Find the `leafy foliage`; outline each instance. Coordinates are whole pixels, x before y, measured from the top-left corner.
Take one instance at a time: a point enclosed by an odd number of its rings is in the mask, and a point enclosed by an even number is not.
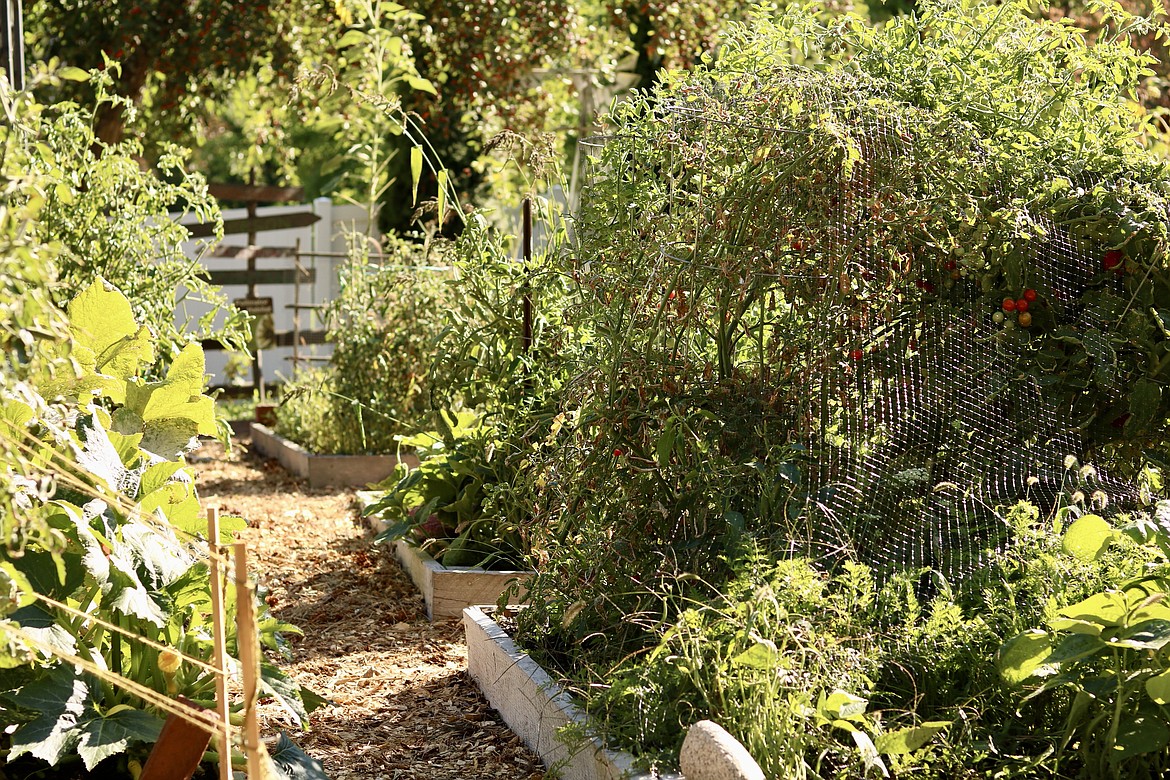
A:
[[[505,453],[494,431],[468,412],[453,414],[438,413],[441,430],[400,439],[402,446],[417,450],[421,463],[413,468],[399,462],[393,474],[373,488],[386,491],[364,511],[366,515],[379,515],[390,524],[374,541],[391,541],[405,537],[419,544],[445,566],[476,566],[492,569],[525,569],[526,545],[521,535],[522,518],[507,517],[505,507],[493,506],[492,493],[515,477],[507,472]]]
[[[1083,766],[1083,776],[1097,778],[1164,774],[1170,763],[1170,724],[1163,707],[1169,699],[1170,668],[1162,652],[1170,642],[1170,607],[1166,606],[1170,504],[1162,502],[1155,517],[1115,529],[1097,515],[1082,515],[1063,532],[1064,549],[1081,560],[1095,562],[1106,555],[1112,545],[1134,540],[1160,551],[1145,568],[1132,567],[1130,577],[1113,580],[1106,589],[1046,615],[1047,630],[1032,629],[1008,639],[999,650],[999,668],[1007,682],[1025,687],[1023,703],[1059,691],[1069,692],[1066,717],[1057,744],[1061,752],[1073,752]]]
[[[949,457],[986,479],[997,468],[1035,475],[1027,442],[902,458],[888,472],[857,479],[857,518],[826,511],[848,463],[880,448],[901,407],[873,401],[949,369],[937,361],[909,359],[927,338],[935,316],[986,337],[999,381],[989,393],[1017,412],[1020,431],[1030,430],[1019,387],[1051,400],[1079,448],[1126,477],[1142,471],[1145,452],[1164,448],[1168,411],[1161,373],[1170,343],[1156,312],[1166,304],[1167,167],[1145,152],[1130,90],[1149,60],[1125,44],[1129,32],[1155,29],[1149,21],[1115,14],[1113,26],[1091,43],[1075,28],[1035,20],[1027,3],[936,2],[876,29],[853,17],[828,21],[800,8],[733,28],[718,59],[691,73],[669,73],[654,93],[618,106],[575,222],[572,250],[550,256],[542,270],[573,283],[560,309],[580,335],[552,376],[560,382],[534,416],[517,418],[531,436],[524,495],[535,518],[555,518],[537,546],[546,552],[518,622],[527,642],[589,695],[614,737],[669,752],[682,726],[709,712],[738,723],[780,776],[861,776],[879,765],[924,776],[1030,775],[1066,714],[1066,700],[1048,690],[1022,708],[988,663],[1003,641],[1151,563],[1150,551],[1135,544],[1088,563],[1055,541],[1049,511],[1066,486],[1056,457],[1043,473],[1054,485],[1022,479],[993,500],[975,499],[965,531],[966,550],[916,566],[871,556],[886,567],[861,577],[867,587],[838,596],[846,606],[774,607],[760,587],[793,556],[816,556],[810,578],[844,589],[851,553],[890,549],[910,511],[947,487],[935,467]],[[805,738],[822,691],[827,704],[837,688],[865,702],[875,718]],[[849,687],[817,676],[828,650],[869,639],[860,652],[873,662]],[[756,609],[778,659],[759,680],[731,663],[756,646]],[[873,436],[846,443],[844,409],[855,409]],[[979,421],[954,413],[941,424],[975,442]],[[1011,503],[1033,493],[1045,499],[1044,517]],[[1053,255],[1077,264],[1076,273],[1058,274],[1040,261]],[[901,730],[951,722],[924,743]],[[964,554],[962,582],[939,572]],[[762,711],[782,724],[750,730]],[[810,677],[804,703],[787,697]],[[769,732],[792,741],[766,747]],[[841,459],[817,457],[844,447]],[[841,381],[816,384],[827,371]],[[948,531],[938,523],[929,544]]]
[[[98,4],[88,2],[35,0],[25,4],[26,25],[33,43],[32,57],[46,62],[55,57],[66,65],[90,71],[114,65],[113,92],[129,104],[148,103],[147,128],[166,139],[201,109],[200,102],[221,97],[236,80],[266,65],[288,82],[294,75],[303,27],[315,28],[319,19],[330,15],[330,4],[282,0],[241,5],[223,0],[201,0],[195,3],[166,0],[120,0]],[[122,140],[126,118],[119,103],[105,106],[97,125],[97,136],[109,144]],[[166,127],[161,134],[151,124]]]
[[[0,105],[8,121],[0,125],[0,344],[5,352],[0,367],[0,705],[6,728],[0,739],[0,752],[11,771],[33,774],[56,769],[71,776],[83,768],[107,775],[130,772],[131,760],[142,758],[163,725],[156,702],[177,692],[207,703],[214,695],[214,680],[203,670],[181,661],[180,653],[205,662],[211,657],[209,576],[204,556],[190,541],[206,531],[192,479],[179,460],[194,435],[214,432],[212,400],[205,395],[203,353],[165,319],[166,343],[132,313],[136,309],[149,314],[174,294],[141,268],[127,271],[121,279],[140,282],[147,292],[140,308],[98,276],[98,268],[75,265],[69,287],[59,281],[53,260],[76,261],[63,237],[77,238],[62,212],[70,200],[94,221],[89,249],[96,266],[118,253],[105,246],[104,222],[137,237],[149,237],[148,214],[133,212],[150,181],[140,173],[115,181],[85,179],[94,170],[89,156],[68,156],[68,138],[91,138],[75,128],[81,114],[72,106],[42,107],[25,94],[0,90]],[[315,699],[265,661],[262,688],[303,724]],[[261,642],[277,653],[284,647],[280,634],[296,628],[270,618],[261,606]],[[77,203],[92,192],[108,213],[89,213]],[[224,532],[243,527],[243,520],[226,519]],[[112,194],[120,185],[130,204],[125,206]],[[42,72],[33,81],[58,78]]]
[[[153,356],[153,342],[131,316],[127,299],[98,282],[80,293],[69,309],[75,377],[49,379],[56,405],[47,404],[33,383],[10,391],[4,399],[4,441],[20,455],[6,464],[16,480],[14,502],[28,527],[49,529],[45,536],[12,535],[0,566],[10,589],[0,627],[9,645],[0,675],[0,699],[16,713],[6,751],[10,762],[27,753],[54,766],[76,753],[89,771],[108,757],[135,755],[156,739],[162,723],[150,699],[102,673],[109,671],[149,690],[205,702],[214,698],[214,677],[201,668],[161,661],[164,654],[177,652],[207,662],[212,658],[207,564],[187,541],[206,530],[191,478],[178,461],[194,434],[214,431],[212,400],[203,394],[203,355],[196,344],[181,352],[162,381],[148,384],[137,378]],[[303,723],[308,721],[301,690],[265,661],[263,687]],[[282,649],[280,633],[297,630],[261,612],[262,643],[274,650]],[[244,527],[241,519],[227,519],[224,533]],[[87,665],[84,673],[74,669],[73,658]]]
[[[61,307],[71,296],[99,277],[107,280],[136,302],[139,318],[161,339],[159,356],[165,366],[191,337],[219,339],[239,350],[246,346],[244,315],[228,305],[221,291],[206,280],[199,265],[186,258],[179,245],[189,236],[168,211],[186,209],[211,222],[219,215],[201,177],[185,172],[181,155],[173,150],[160,158],[157,172],[144,171],[139,162],[142,146],[132,141],[112,146],[100,146],[93,132],[94,111],[70,103],[44,107],[23,96],[4,98],[10,105],[11,124],[2,132],[6,148],[19,147],[24,171],[12,182],[37,181],[37,186],[19,187],[11,197],[34,208],[38,218],[29,225],[36,240],[51,251],[57,268],[57,284],[46,287]],[[182,315],[187,300],[211,305],[211,311],[197,319]],[[60,81],[54,73],[34,75],[33,84]],[[226,315],[218,326],[215,318]]]
[[[396,452],[398,435],[425,429],[430,409],[430,374],[435,342],[440,336],[452,299],[447,283],[450,277],[443,250],[387,238],[386,254],[374,261],[363,241],[357,244],[351,259],[341,269],[339,293],[323,312],[330,339],[334,346],[329,365],[323,372],[303,375],[286,390],[278,411],[277,431],[318,453],[341,454]]]

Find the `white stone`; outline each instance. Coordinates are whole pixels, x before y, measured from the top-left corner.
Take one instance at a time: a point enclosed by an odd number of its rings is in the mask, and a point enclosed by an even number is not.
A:
[[[766,780],[763,771],[741,743],[721,726],[709,720],[703,720],[694,724],[689,728],[680,752],[680,770],[687,780]]]

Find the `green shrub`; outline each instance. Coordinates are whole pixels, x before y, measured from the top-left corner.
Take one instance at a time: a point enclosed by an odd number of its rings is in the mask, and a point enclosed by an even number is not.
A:
[[[1052,513],[1073,489],[1063,457],[1093,455],[1121,478],[1091,488],[1113,511],[1138,509],[1138,491],[1125,484],[1167,441],[1170,290],[1167,259],[1170,168],[1143,150],[1128,92],[1149,60],[1124,42],[1151,23],[1111,11],[1107,32],[1090,42],[1073,27],[1034,19],[1027,4],[941,0],[876,29],[850,17],[826,23],[800,8],[733,29],[718,59],[692,74],[669,74],[655,94],[634,97],[617,107],[574,226],[575,243],[546,266],[576,284],[564,309],[582,337],[551,404],[561,425],[533,443],[528,484],[535,517],[555,517],[527,608],[517,617],[524,642],[593,699],[607,729],[635,748],[670,750],[682,727],[705,711],[745,725],[766,710],[791,734],[801,715],[739,681],[743,710],[721,697],[745,615],[770,603],[727,601],[739,582],[761,583],[788,558],[808,559],[827,585],[862,563],[873,573],[874,609],[842,600],[823,609],[827,635],[810,632],[813,650],[872,637],[869,685],[848,693],[868,699],[879,719],[862,725],[874,742],[889,727],[947,720],[946,734],[889,763],[926,777],[1047,771],[1068,699],[1055,690],[1020,709],[991,664],[1001,642],[1149,563],[1137,545],[1089,565],[1060,550]],[[781,745],[764,758],[778,778],[802,772],[853,777],[869,772],[861,755],[828,746],[822,735]],[[776,648],[805,614],[792,609],[793,621],[770,617]],[[745,548],[763,550],[765,573],[742,563]],[[843,727],[828,742],[863,745]],[[1043,510],[1012,506],[1031,496]]]
[[[1112,532],[1113,545],[1095,561],[1072,550],[1030,504],[1001,509],[1016,530],[1018,543],[979,578],[956,588],[935,575],[926,587],[913,572],[878,582],[870,568],[848,562],[830,571],[804,558],[773,560],[758,549],[729,562],[734,575],[717,592],[698,584],[694,601],[678,599],[676,589],[646,588],[646,597],[659,600],[659,613],[634,616],[659,636],[652,646],[614,662],[591,645],[604,640],[577,640],[573,687],[586,692],[590,710],[604,738],[661,767],[673,767],[687,726],[703,718],[715,720],[740,739],[771,778],[862,777],[876,771],[877,759],[895,776],[946,778],[997,776],[1029,777],[1052,756],[1062,730],[1082,726],[1092,736],[1095,722],[1069,720],[1071,698],[1050,692],[1068,684],[1068,675],[1046,679],[1043,653],[1025,658],[1044,685],[1021,703],[1016,680],[1008,684],[999,674],[1017,639],[1000,649],[1004,639],[1043,619],[1058,620],[1089,596],[1160,560],[1160,552]],[[588,624],[591,612],[577,602],[560,617],[561,625]],[[1159,661],[1127,686],[1135,691],[1164,668]],[[1072,775],[1081,770],[1080,758],[1050,763]],[[1085,712],[1106,712],[1111,704],[1105,699]],[[1090,756],[1094,762],[1108,757],[1108,750]],[[1163,609],[1156,598],[1145,609]],[[1131,659],[1138,662],[1144,654],[1134,649]],[[1035,644],[1036,631],[1023,636]],[[839,717],[843,705],[852,715]],[[837,705],[837,717],[825,715]]]
[[[95,109],[67,103],[45,107],[15,95],[13,103],[15,121],[3,130],[6,144],[23,148],[24,174],[38,177],[39,189],[24,194],[38,202],[38,218],[31,226],[34,236],[52,249],[59,279],[50,289],[60,307],[96,278],[103,278],[134,300],[138,316],[157,336],[164,361],[171,359],[191,338],[215,338],[241,350],[247,343],[244,318],[206,278],[201,265],[185,258],[180,245],[189,235],[170,212],[192,213],[202,221],[219,220],[218,208],[202,177],[185,170],[182,150],[171,149],[161,156],[155,170],[144,170],[140,163],[142,148],[135,140],[108,146],[96,140],[93,132]],[[94,74],[100,101],[105,99],[106,74]],[[187,312],[188,302],[211,310],[197,318]]]
[[[171,326],[171,317],[155,319],[166,340],[134,315],[134,303],[95,274],[118,249],[106,253],[100,240],[88,246],[96,267],[83,268],[64,238],[74,234],[60,225],[62,204],[91,192],[117,215],[77,210],[99,223],[109,218],[127,232],[147,236],[150,213],[136,211],[135,180],[147,187],[146,178],[123,179],[129,204],[116,200],[114,182],[85,179],[99,166],[63,150],[88,133],[75,124],[79,112],[72,106],[46,107],[0,86],[0,109],[9,121],[0,126],[0,435],[0,708],[5,715],[0,754],[7,771],[24,776],[132,776],[160,734],[167,702],[177,693],[209,705],[214,696],[214,677],[177,657],[178,651],[207,663],[212,657],[205,546],[191,544],[206,528],[192,479],[180,459],[195,435],[215,433],[214,402],[206,394],[202,349]],[[265,660],[262,688],[303,724],[314,699]],[[143,311],[155,313],[167,298],[160,279],[141,269],[127,269],[122,281],[142,281]],[[272,651],[284,651],[281,634],[296,628],[272,619],[260,604],[261,641]],[[75,264],[69,285],[59,282],[54,259]],[[44,124],[53,115],[70,118],[49,131]],[[225,518],[225,532],[243,527],[243,520]],[[59,155],[41,134],[56,134]],[[115,240],[98,224],[93,233]],[[114,168],[127,160],[110,158]]]
[[[285,390],[277,415],[277,431],[314,452],[334,454],[391,453],[398,451],[397,436],[427,430],[431,403],[430,374],[436,347],[453,301],[450,289],[451,272],[442,249],[416,245],[404,239],[384,238],[384,254],[375,261],[364,243],[357,241],[351,257],[341,270],[339,295],[328,304],[323,315],[334,352],[326,368],[297,376]]]

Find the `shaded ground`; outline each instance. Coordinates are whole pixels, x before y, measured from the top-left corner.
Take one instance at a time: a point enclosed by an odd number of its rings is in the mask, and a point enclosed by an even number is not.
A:
[[[313,713],[311,731],[301,734],[279,721],[279,711],[266,709],[265,733],[272,734],[282,728],[310,755],[322,761],[332,780],[507,778],[511,780],[538,780],[543,777],[540,763],[499,720],[466,672],[466,652],[459,622],[428,624],[422,600],[387,550],[371,546],[371,534],[358,516],[352,491],[310,490],[274,463],[248,453],[246,442],[238,442],[229,456],[218,443],[207,443],[190,456],[203,506],[218,506],[223,513],[242,516],[250,523],[242,538],[249,543],[250,561],[274,615],[299,626],[306,636],[292,639],[293,661],[279,664],[288,674],[332,702]]]

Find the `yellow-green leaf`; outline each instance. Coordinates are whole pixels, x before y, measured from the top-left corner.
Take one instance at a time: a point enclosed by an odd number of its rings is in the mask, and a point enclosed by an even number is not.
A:
[[[926,745],[934,736],[947,728],[952,724],[948,721],[933,721],[924,723],[919,726],[906,728],[882,734],[876,738],[875,743],[878,752],[888,755],[899,755],[912,753]]]
[[[445,168],[437,172],[438,188],[438,217],[439,225],[442,226],[445,222],[445,217],[447,193],[446,191],[448,179],[448,172]]]
[[[88,72],[80,68],[71,66],[61,68],[58,72],[58,75],[65,80],[80,82],[84,82],[89,80],[90,76]]]
[[[420,91],[426,92],[433,95],[437,95],[437,91],[431,82],[425,78],[408,76],[407,81],[411,88]]]
[[[412,203],[417,203],[417,197],[418,185],[421,177],[423,164],[423,154],[421,146],[413,146],[410,151],[410,162],[412,181]]]
[[[1018,635],[1010,639],[1001,646],[997,664],[1001,675],[1009,684],[1018,684],[1028,679],[1051,653],[1052,647],[1050,638],[1045,632],[1033,630]]]
[[[1100,557],[1108,547],[1115,534],[1114,530],[1110,524],[1098,515],[1091,514],[1083,516],[1073,523],[1065,533],[1062,542],[1062,546],[1065,551],[1083,561],[1093,561]]]
[[[1145,685],[1147,693],[1154,702],[1160,705],[1164,705],[1170,703],[1170,670],[1163,672],[1148,679]]]
[[[775,668],[779,654],[774,644],[768,641],[760,641],[731,659],[733,665],[767,670]]]
[[[336,45],[338,49],[341,49],[366,42],[369,37],[365,31],[356,29],[351,29],[346,32],[338,41]]]
[[[100,278],[74,298],[67,307],[70,331],[73,337],[72,353],[84,371],[89,371],[122,380],[135,376],[143,364],[154,360],[154,349],[148,330],[136,322],[128,299],[116,289],[108,288]],[[114,402],[121,402],[121,398],[114,397]]]

